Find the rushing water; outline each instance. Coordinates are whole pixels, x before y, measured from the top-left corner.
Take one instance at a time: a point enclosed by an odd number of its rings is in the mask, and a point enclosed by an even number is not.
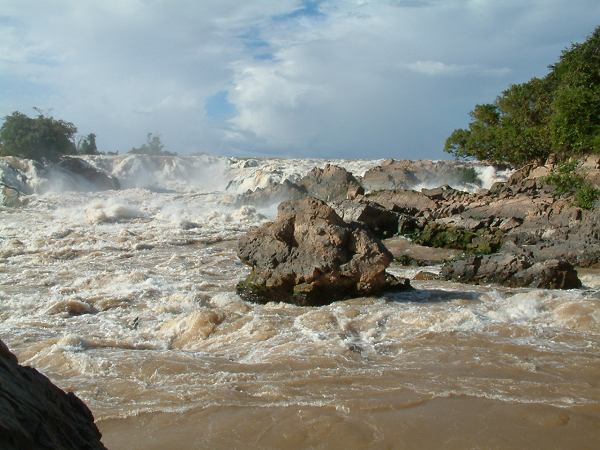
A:
[[[96,193],[57,192],[33,195],[26,207],[0,209],[0,336],[24,363],[40,369],[62,388],[74,391],[91,407],[110,449],[220,448],[597,448],[600,444],[600,275],[593,271],[582,272],[583,289],[568,291],[476,287],[437,281],[413,281],[416,291],[340,302],[316,309],[282,304],[253,305],[235,295],[235,285],[249,270],[236,259],[236,239],[248,228],[268,220],[275,208],[235,207],[234,193],[300,175],[315,165],[315,161],[210,163],[200,159],[186,183],[177,167],[145,176],[135,160],[111,162],[108,169],[120,176],[128,190]],[[345,162],[358,174],[377,162]],[[395,274],[411,276],[412,271],[391,266]],[[147,182],[153,190],[135,187]]]

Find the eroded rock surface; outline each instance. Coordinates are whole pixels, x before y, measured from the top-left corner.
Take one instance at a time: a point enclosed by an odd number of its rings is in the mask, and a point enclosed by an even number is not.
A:
[[[323,305],[339,299],[380,293],[387,289],[403,289],[409,286],[384,271],[394,258],[381,242],[365,229],[344,222],[333,209],[324,202],[313,197],[300,200],[284,202],[279,206],[277,219],[246,234],[239,242],[238,255],[242,261],[253,268],[248,278],[238,284],[238,292],[243,298],[257,302],[283,301],[304,305]]]
[[[100,440],[101,435],[95,424],[92,414],[85,404],[71,392],[67,393],[57,387],[46,377],[33,368],[19,365],[17,359],[9,350],[4,343],[0,340],[0,448],[4,450],[23,450],[27,449],[52,450],[59,449],[70,450],[96,450],[105,449]]]
[[[476,284],[495,283],[511,287],[524,287],[554,289],[568,289],[581,287],[581,283],[573,266],[566,261],[554,259],[534,263],[531,258],[524,255],[518,255],[507,253],[496,253],[498,254],[470,256],[464,259],[447,263],[442,268],[441,276],[447,279]]]

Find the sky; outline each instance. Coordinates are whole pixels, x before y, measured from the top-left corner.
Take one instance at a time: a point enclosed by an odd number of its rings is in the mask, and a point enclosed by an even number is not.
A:
[[[476,103],[490,102],[511,84],[544,75],[566,46],[584,40],[600,23],[600,0],[102,0],[0,0],[0,117],[17,110],[34,116],[34,106],[49,115],[75,123],[81,135],[95,132],[100,150],[125,152],[143,143],[149,131],[160,136],[167,149],[181,153],[202,152],[225,155],[347,158],[438,159],[448,157],[442,152],[444,141],[454,128],[468,126],[468,113]]]

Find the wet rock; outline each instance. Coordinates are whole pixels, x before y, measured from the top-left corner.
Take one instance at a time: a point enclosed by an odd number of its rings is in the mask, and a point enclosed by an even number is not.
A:
[[[120,189],[119,181],[113,176],[104,171],[93,166],[85,160],[75,157],[64,157],[58,163],[51,168],[49,174],[51,178],[62,175],[61,182],[66,184],[66,189],[78,191],[91,191],[114,190]]]
[[[433,248],[419,245],[403,237],[393,237],[395,238],[385,239],[383,242],[386,247],[392,254],[396,261],[404,265],[415,265],[420,266],[437,264],[454,259],[461,254],[461,251],[449,249]]]
[[[446,224],[439,222],[429,222],[418,235],[415,239],[415,243],[429,247],[444,248],[468,251],[473,253],[486,254],[492,253],[496,251],[500,248],[502,240],[502,231],[493,232],[486,228],[475,230],[471,230],[464,228]]]
[[[526,287],[556,289],[567,289],[581,287],[581,283],[577,276],[577,272],[569,262],[562,260],[552,260],[535,263],[528,256],[506,253],[499,253],[485,256],[471,256],[464,259],[447,263],[442,267],[441,276],[446,279],[475,284],[486,283],[496,283],[511,287]]]
[[[333,209],[322,201],[314,198],[308,198],[300,200],[284,202],[279,207],[276,220],[251,231],[241,238],[238,245],[238,255],[243,262],[253,268],[251,274],[238,284],[237,291],[244,299],[258,302],[283,301],[304,305],[323,305],[339,299],[375,294],[387,289],[403,289],[409,286],[404,281],[400,281],[384,271],[392,260],[392,256],[379,240],[362,228],[345,223]]]
[[[282,183],[268,186],[264,188],[259,188],[254,191],[248,191],[238,197],[236,204],[249,204],[257,206],[263,206],[270,205],[284,201],[298,199],[306,197],[308,194],[306,189],[288,180],[284,180]]]
[[[436,202],[420,192],[408,190],[398,190],[394,191],[381,191],[370,193],[366,198],[396,212],[403,213],[416,216],[421,215],[426,211],[434,210],[439,206]]]
[[[391,211],[376,203],[365,200],[360,201],[346,200],[332,205],[338,215],[347,223],[357,223],[369,230],[376,236],[381,239],[393,236],[398,232],[399,224],[399,215]],[[409,228],[408,223],[408,219],[404,217],[403,224],[403,228]]]
[[[100,440],[101,435],[94,422],[93,415],[84,403],[71,392],[67,393],[57,387],[46,377],[33,368],[19,365],[17,359],[8,349],[4,343],[0,340],[0,448],[5,450],[42,449],[73,449],[82,450],[105,449]]]
[[[436,280],[438,277],[438,275],[432,272],[426,271],[418,271],[420,272],[416,273],[413,279],[417,281],[427,281]]]
[[[480,183],[474,170],[474,165],[453,161],[406,160],[386,160],[379,166],[369,169],[364,175],[361,181],[364,188],[368,191],[410,189],[418,185],[437,186],[447,184],[464,186],[468,184],[474,185]]]
[[[364,189],[354,176],[343,168],[335,165],[328,164],[323,168],[314,168],[298,182],[298,186],[304,189],[308,195],[322,200],[327,202],[339,201],[356,198],[359,195],[364,194]]]
[[[582,284],[578,277],[577,272],[571,264],[564,260],[553,259],[536,263],[526,269],[516,273],[510,282],[517,286],[526,286],[535,288],[556,289],[565,289],[580,288]]]
[[[433,200],[442,200],[451,198],[457,191],[449,186],[445,185],[440,187],[429,189],[424,188],[420,190],[424,195]]]

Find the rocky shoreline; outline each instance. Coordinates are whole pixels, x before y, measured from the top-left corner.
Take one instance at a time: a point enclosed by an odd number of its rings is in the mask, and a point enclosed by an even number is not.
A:
[[[426,265],[432,262],[409,251],[415,246],[451,251],[451,256],[435,261],[443,263],[440,278],[474,284],[494,283],[512,287],[567,289],[582,287],[575,266],[591,266],[600,262],[600,213],[598,207],[587,210],[573,205],[573,198],[560,196],[546,178],[555,168],[555,162],[527,166],[513,173],[506,182],[499,182],[473,193],[456,190],[447,185],[418,191],[403,188],[425,177],[426,169],[412,171],[406,161],[387,161],[370,170],[360,179],[340,167],[328,165],[323,169],[315,169],[297,183],[290,182],[247,193],[240,198],[245,202],[272,202],[288,193],[291,198],[316,198],[321,200],[320,208],[326,208],[326,201],[335,211],[335,216],[328,210],[330,225],[341,227],[340,219],[355,232],[362,230],[383,255],[390,251],[384,247],[393,245],[394,239],[386,241],[381,250],[381,239],[394,237],[409,242],[393,255],[403,264]],[[286,283],[285,293],[296,289],[321,292],[323,299],[308,304],[319,304],[354,295],[370,294],[369,290],[346,287],[360,277],[362,283],[373,283],[379,292],[386,289],[381,276],[390,261],[388,256],[376,271],[358,268],[358,272],[348,276],[333,262],[340,260],[339,255],[332,255],[328,263],[303,261],[301,269],[296,269],[298,252],[313,256],[326,251],[329,245],[347,254],[356,244],[325,232],[321,243],[313,239],[305,248],[303,241],[290,243],[296,230],[286,231],[291,219],[284,214],[285,210],[294,209],[302,211],[304,229],[319,233],[319,227],[312,223],[311,213],[306,211],[307,199],[282,204],[276,221],[252,231],[240,239],[239,254],[241,260],[253,268],[250,276],[240,284],[239,290],[247,298],[264,301],[275,299],[298,302],[294,295],[282,295],[279,286]],[[600,156],[590,156],[581,162],[581,174],[597,186],[600,179]],[[435,168],[434,162],[423,162],[430,169]],[[271,280],[274,273],[280,274],[281,279]],[[446,165],[446,178],[453,175]],[[250,257],[249,247],[256,249]]]

